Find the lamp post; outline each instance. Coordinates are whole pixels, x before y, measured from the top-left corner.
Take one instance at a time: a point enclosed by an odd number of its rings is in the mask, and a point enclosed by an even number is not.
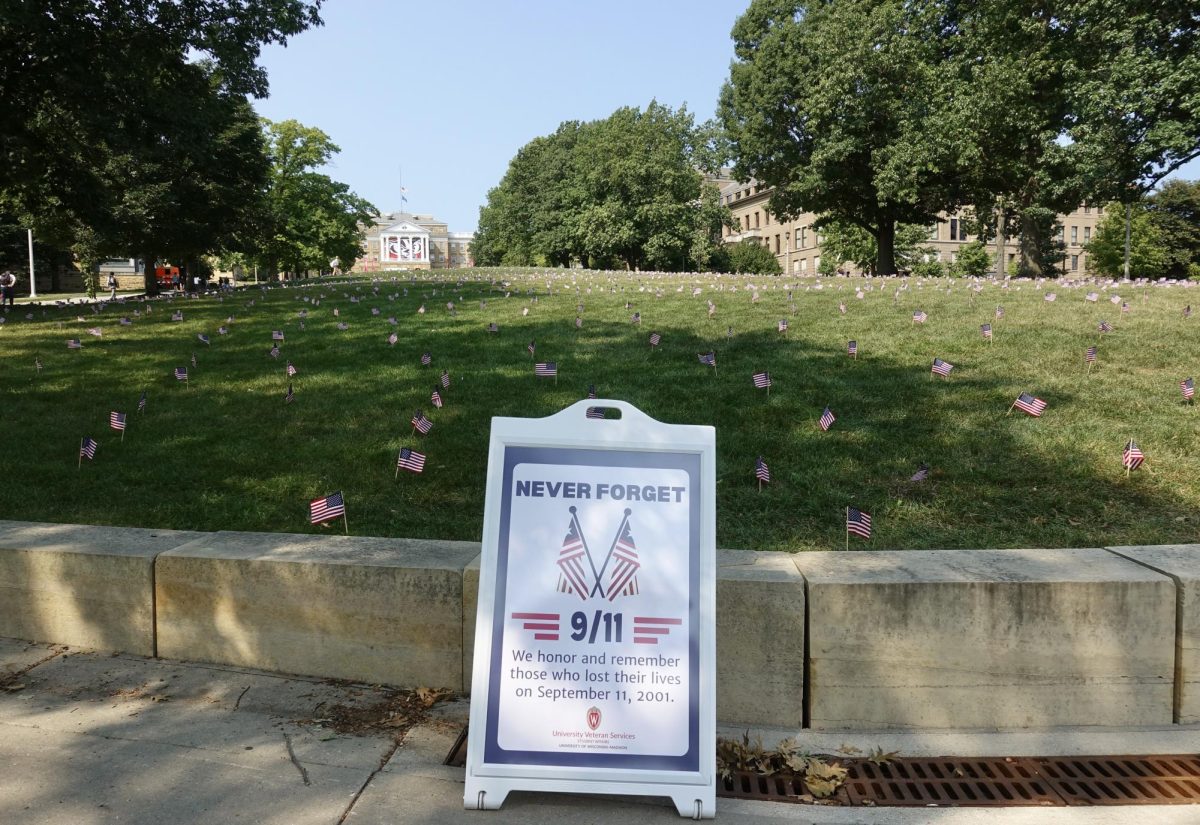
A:
[[[33,239],[32,230],[27,230],[28,236],[28,250],[29,266],[30,288],[30,298],[37,298],[34,264]]]

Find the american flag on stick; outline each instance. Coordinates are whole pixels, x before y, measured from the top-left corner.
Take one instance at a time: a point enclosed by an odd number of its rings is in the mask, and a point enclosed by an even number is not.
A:
[[[1044,299],[1045,302],[1054,302],[1057,297],[1056,293],[1050,292],[1045,294]]]
[[[443,389],[448,389],[451,383],[451,380],[448,371],[444,369],[441,375],[441,384]]]
[[[208,335],[202,333],[197,336],[199,340],[207,345],[210,345],[210,339]]]
[[[556,362],[539,362],[535,364],[535,376],[540,377],[557,377],[557,366]]]
[[[426,455],[404,446],[399,452],[396,469],[396,478],[400,469],[404,469],[414,473],[422,473],[426,462]]]
[[[110,427],[115,430],[122,432],[122,440],[123,438],[123,433],[126,428],[126,414],[115,411],[111,411],[110,414]]]
[[[1003,306],[998,305],[995,309],[995,318],[1000,319],[1005,317],[1005,311]]]
[[[174,312],[171,317],[172,321],[184,321],[182,310]],[[146,310],[149,312],[149,308]]]
[[[752,378],[753,383],[756,388],[769,389],[772,385],[772,381],[768,372],[757,372],[753,373]]]
[[[147,404],[147,392],[143,391],[137,405],[137,410],[140,414],[144,412]]]
[[[656,347],[660,344],[661,340],[661,335],[657,332],[652,332],[649,338],[649,342],[651,347]]]
[[[432,362],[432,357],[430,352],[426,351],[420,357],[420,361],[421,365],[426,366],[430,365]]]
[[[924,311],[918,310],[913,313],[913,323],[926,323],[928,315]]]
[[[1112,325],[1108,322],[1103,320],[1099,323],[1098,328],[1099,332],[1104,333],[1111,332],[1113,329]]]
[[[423,411],[418,409],[415,413],[411,421],[414,430],[423,434],[427,434],[432,430],[433,422],[424,415]]]
[[[985,323],[981,325],[981,334],[983,338],[991,340],[993,337],[993,332],[992,327],[990,323]]]
[[[487,330],[488,333],[498,333],[498,328],[497,324],[493,322],[488,325]]]
[[[174,372],[176,380],[188,381],[188,373],[186,367],[177,367]]]
[[[847,351],[848,355],[856,359],[858,350],[857,346],[857,342],[854,340],[849,340],[847,346]]]
[[[435,385],[431,394],[431,402],[435,408],[441,409],[443,406],[443,401],[438,387]]]
[[[386,338],[388,344],[394,346],[398,341],[398,336],[394,331]]]
[[[284,341],[285,337],[283,331],[279,330],[273,330],[271,336],[273,341]]]
[[[82,342],[78,339],[69,339],[67,342],[67,349],[82,349]]]
[[[869,540],[871,536],[872,525],[871,516],[867,513],[852,507],[847,507],[846,512],[846,524],[847,546],[848,548],[848,536],[852,533],[856,535]]]
[[[946,377],[947,377],[954,367],[953,365],[939,358],[935,358],[932,364],[931,373]]]
[[[1139,468],[1144,461],[1145,457],[1142,451],[1135,441],[1130,439],[1124,449],[1123,454],[1123,465],[1128,472],[1135,469]]]
[[[822,431],[828,431],[836,420],[834,415],[828,406],[827,406],[821,415],[819,421],[819,425]]]
[[[1098,348],[1095,345],[1087,347],[1085,351],[1085,362],[1090,365],[1096,361]]]
[[[274,358],[278,358],[280,354],[280,350],[278,346],[273,345],[269,351],[270,357]]]
[[[95,337],[102,337],[102,329],[99,327],[91,327],[93,328],[88,328],[87,332],[91,335]]]
[[[916,472],[910,477],[909,481],[916,483],[922,482],[928,479],[930,474],[930,469],[928,465],[922,462],[919,466]]]
[[[788,321],[785,319],[781,319],[778,321],[777,328],[778,332],[782,333],[786,333],[788,329]]]
[[[709,353],[698,353],[697,355],[699,362],[703,365],[707,365],[716,368],[716,363],[715,352],[710,351]]]
[[[310,502],[310,524],[323,524],[338,517],[346,518],[346,510],[343,496],[340,491],[314,500]],[[348,534],[348,523],[346,529]]]
[[[1027,393],[1021,393],[1010,408],[1009,413],[1013,407],[1019,409],[1033,417],[1040,417],[1046,408],[1047,405],[1045,401],[1034,397]]]
[[[536,345],[534,340],[531,340],[527,346],[527,350],[531,357],[535,355],[536,349]]]
[[[285,394],[285,403],[291,403],[294,399],[294,392],[293,385],[289,383],[287,390]]]
[[[1184,399],[1189,401],[1193,398],[1195,391],[1195,385],[1193,376],[1188,378],[1180,382],[1181,391]]]
[[[81,466],[82,458],[86,457],[90,460],[94,459],[98,444],[95,440],[89,437],[81,439],[78,465]]]
[[[755,469],[755,476],[759,483],[759,489],[761,490],[762,483],[771,481],[769,469],[763,457],[759,456],[756,460]]]

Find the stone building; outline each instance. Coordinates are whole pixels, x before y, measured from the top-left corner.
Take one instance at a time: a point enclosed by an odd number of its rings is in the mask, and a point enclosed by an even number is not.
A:
[[[730,182],[721,183],[721,200],[733,213],[738,228],[723,230],[726,244],[751,239],[767,247],[776,257],[784,274],[815,275],[820,265],[822,252],[821,236],[813,227],[816,215],[808,212],[791,221],[781,221],[770,213],[768,203],[771,189],[753,182]],[[1083,247],[1090,241],[1102,214],[1102,207],[1081,205],[1068,214],[1057,216],[1061,226],[1058,239],[1066,246],[1059,272],[1066,275],[1084,275],[1087,267],[1087,254]],[[956,260],[959,249],[973,238],[968,235],[960,212],[939,216],[926,245],[938,259],[948,265]],[[1006,264],[1014,261],[1018,254],[1016,237],[1006,241]],[[994,241],[986,246],[990,259],[995,262],[997,250]],[[844,270],[855,272],[855,266],[846,262],[836,262]]]
[[[363,254],[352,269],[356,272],[371,272],[385,270],[421,270],[469,267],[473,265],[469,250],[474,233],[450,232],[446,223],[428,215],[421,215],[404,212],[395,212],[378,215],[372,224],[362,226]]]

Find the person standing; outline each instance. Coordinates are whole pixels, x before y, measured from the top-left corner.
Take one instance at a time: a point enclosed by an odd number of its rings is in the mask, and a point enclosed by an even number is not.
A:
[[[107,285],[110,291],[110,300],[114,300],[116,296],[117,284],[115,273],[110,272],[107,279]]]
[[[15,275],[10,271],[5,271],[0,278],[0,307],[5,307],[12,309],[14,305],[14,297],[16,282]]]

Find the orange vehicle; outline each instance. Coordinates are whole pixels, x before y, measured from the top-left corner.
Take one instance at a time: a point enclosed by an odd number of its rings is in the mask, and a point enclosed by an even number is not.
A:
[[[156,266],[155,271],[157,283],[163,286],[171,286],[173,283],[173,279],[180,275],[180,269],[176,266]]]

